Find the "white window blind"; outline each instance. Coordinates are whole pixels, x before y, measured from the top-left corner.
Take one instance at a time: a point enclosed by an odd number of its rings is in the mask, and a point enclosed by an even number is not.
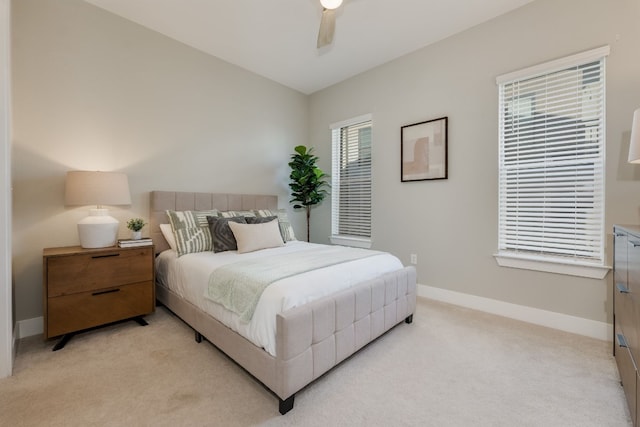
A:
[[[555,262],[575,262],[604,265],[604,192],[605,114],[605,57],[609,50],[602,48],[538,66],[499,78],[499,254],[512,254]]]
[[[372,156],[371,143],[372,117],[368,115],[332,125],[332,236],[360,239],[371,239],[371,212],[372,208],[371,199],[371,160]]]

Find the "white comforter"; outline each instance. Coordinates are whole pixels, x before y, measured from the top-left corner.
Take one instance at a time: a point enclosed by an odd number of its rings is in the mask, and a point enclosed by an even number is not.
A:
[[[276,314],[347,288],[384,273],[402,268],[402,263],[393,255],[385,253],[320,269],[277,281],[266,288],[259,301],[250,323],[244,323],[239,320],[239,316],[205,297],[208,287],[210,275],[216,268],[229,263],[269,255],[302,251],[318,245],[304,242],[292,241],[281,247],[268,249],[242,254],[232,251],[218,253],[204,252],[185,255],[179,258],[174,250],[165,250],[156,259],[156,275],[159,283],[206,312],[269,353],[275,357]]]

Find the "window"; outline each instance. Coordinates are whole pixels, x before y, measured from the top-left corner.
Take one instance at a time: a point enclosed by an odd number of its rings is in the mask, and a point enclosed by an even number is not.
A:
[[[371,196],[372,124],[370,114],[331,125],[332,139],[332,243],[352,246],[365,247],[371,247]]]
[[[498,77],[499,95],[499,228],[497,260],[501,265],[593,277],[603,277],[607,270],[604,266],[604,243],[605,61],[609,48],[605,47]]]

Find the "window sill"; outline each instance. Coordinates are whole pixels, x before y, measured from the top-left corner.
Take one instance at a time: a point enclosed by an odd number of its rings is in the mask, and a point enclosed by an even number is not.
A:
[[[499,253],[494,255],[499,266],[539,271],[560,274],[576,276],[597,279],[603,279],[612,267],[570,261],[552,260],[546,258],[509,254]]]
[[[335,245],[348,246],[368,249],[372,247],[372,242],[370,239],[347,236],[333,235],[329,237],[331,243]]]

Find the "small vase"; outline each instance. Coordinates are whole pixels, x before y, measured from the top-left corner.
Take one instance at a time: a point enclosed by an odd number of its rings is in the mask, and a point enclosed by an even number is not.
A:
[[[132,239],[135,240],[140,240],[142,237],[142,232],[140,231],[132,231]]]

